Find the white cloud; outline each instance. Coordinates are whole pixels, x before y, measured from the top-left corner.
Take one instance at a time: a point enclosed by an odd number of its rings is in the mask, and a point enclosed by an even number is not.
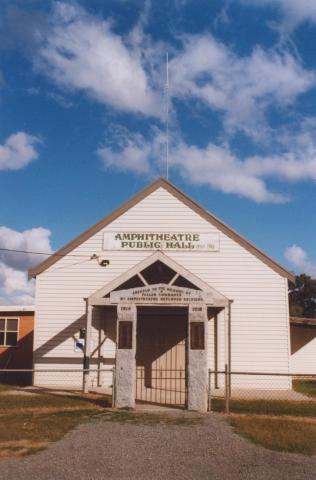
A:
[[[281,182],[292,183],[312,180],[316,180],[316,146],[311,131],[297,134],[292,136],[292,149],[275,155],[250,156],[242,159],[232,152],[228,145],[224,144],[218,145],[210,142],[205,148],[187,144],[178,134],[171,137],[169,162],[171,169],[175,170],[189,183],[209,186],[224,193],[233,194],[247,198],[260,203],[282,203],[290,200],[287,196],[270,190],[267,183],[270,178],[277,179]],[[130,135],[123,131],[119,140],[115,144],[115,149],[110,146],[100,148],[98,152],[106,167],[122,171],[130,171],[136,174],[156,175],[162,171],[162,165],[165,161],[165,134],[159,130],[155,130],[149,140],[138,134]],[[289,139],[283,139],[285,144]]]
[[[47,29],[46,36],[41,39],[41,46],[35,56],[36,66],[59,85],[71,90],[84,91],[98,101],[120,110],[151,115],[160,116],[160,106],[156,95],[151,87],[146,71],[143,65],[142,52],[138,43],[128,43],[128,39],[124,42],[122,37],[113,32],[110,22],[89,14],[76,4],[71,5],[56,1],[51,21],[51,28]]]
[[[3,145],[0,145],[0,170],[17,170],[21,169],[26,166],[38,157],[38,153],[35,147],[40,141],[38,137],[21,132],[19,132],[10,135],[6,140]]]
[[[313,277],[316,277],[316,264],[310,261],[306,252],[303,248],[299,246],[294,244],[286,249],[284,255],[287,260],[293,267],[298,269],[300,273],[305,273]]]
[[[249,4],[253,6],[255,5],[264,6],[272,6],[276,7],[280,9],[284,17],[286,24],[288,28],[292,28],[302,22],[307,21],[316,22],[316,4],[314,0],[242,0],[243,3]]]
[[[249,56],[241,57],[236,55],[231,50],[208,34],[191,36],[185,38],[183,50],[177,53],[170,63],[171,91],[173,95],[185,99],[195,98],[212,108],[223,113],[225,126],[228,131],[242,130],[247,134],[256,138],[264,138],[268,128],[265,116],[267,110],[270,106],[284,108],[294,103],[299,95],[307,91],[316,84],[315,74],[304,69],[292,55],[285,51],[281,53],[256,47]]]
[[[36,67],[61,88],[75,92],[84,92],[99,102],[119,110],[162,118],[163,110],[162,102],[164,53],[167,49],[171,52],[170,71],[172,97],[184,101],[197,100],[223,115],[224,125],[228,133],[241,130],[252,137],[266,140],[271,131],[266,120],[266,113],[269,107],[286,108],[293,105],[300,95],[316,85],[316,77],[314,73],[303,68],[298,59],[285,50],[265,49],[256,46],[249,55],[239,56],[234,51],[215,39],[211,34],[189,35],[178,37],[181,46],[177,49],[154,40],[144,33],[144,15],[129,33],[121,35],[114,32],[113,21],[90,14],[76,3],[55,2],[48,28],[38,30],[38,48],[33,50],[33,59]]]
[[[175,151],[171,151],[171,165],[176,168],[184,179],[188,182],[198,185],[207,185],[224,193],[235,194],[255,201],[259,203],[282,203],[287,201],[287,198],[281,194],[270,192],[264,180],[260,176],[248,171],[246,162],[239,159],[225,146],[218,146],[211,143],[205,148],[199,148],[195,146],[190,146],[182,142],[178,146]]]
[[[269,191],[264,182],[260,177],[248,172],[243,161],[234,156],[227,147],[210,144],[204,149],[188,145],[183,140],[170,143],[170,168],[177,170],[186,181],[198,185],[207,185],[217,190],[227,193],[236,194],[260,202],[270,202],[279,203],[288,200],[284,196]],[[138,174],[157,174],[162,171],[162,166],[165,162],[165,138],[163,132],[156,130],[152,138],[148,140],[139,135],[130,136],[126,143],[121,143],[119,151],[109,147],[99,149],[98,153],[102,158],[106,167],[132,172]]]
[[[116,150],[109,146],[102,147],[97,150],[97,153],[102,160],[105,167],[125,171],[130,171],[137,174],[151,174],[157,161],[162,158],[164,145],[164,137],[161,131],[156,130],[151,140],[146,140],[141,134],[128,134],[127,132],[123,131],[116,135]]]
[[[50,243],[50,238],[51,234],[50,230],[41,227],[35,228],[21,232],[16,231],[7,227],[3,226],[0,229],[0,249],[7,249],[19,250],[37,252],[51,253],[52,251]],[[22,271],[30,268],[44,259],[46,255],[28,254],[2,251],[0,250],[0,260],[4,261],[9,266]]]
[[[34,304],[34,292],[35,284],[34,280],[28,281],[26,272],[23,272],[10,267],[1,261],[0,262],[0,302],[4,305],[15,305]]]
[[[0,250],[0,302],[4,304],[32,304],[34,301],[34,280],[28,280],[26,270],[48,257],[44,255],[27,254],[15,252],[8,252]],[[19,232],[4,226],[0,228],[0,249],[9,249],[48,253],[52,252],[50,241],[51,232],[47,229],[41,227]]]

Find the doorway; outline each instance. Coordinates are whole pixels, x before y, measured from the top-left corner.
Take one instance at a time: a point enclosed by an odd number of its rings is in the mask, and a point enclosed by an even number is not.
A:
[[[186,407],[187,401],[187,347],[188,309],[183,307],[160,307],[139,307],[137,321],[136,366],[136,400],[140,402],[182,407]]]

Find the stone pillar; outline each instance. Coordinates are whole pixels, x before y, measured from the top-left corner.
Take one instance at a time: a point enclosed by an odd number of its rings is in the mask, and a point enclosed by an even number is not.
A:
[[[116,362],[115,389],[115,407],[120,408],[134,408],[135,404],[136,358],[136,336],[137,314],[136,305],[117,304],[117,339]]]
[[[206,305],[191,305],[190,303],[188,316],[189,324],[188,341],[189,339],[188,352],[188,410],[192,410],[202,412],[207,412],[208,382],[207,359],[207,310]]]

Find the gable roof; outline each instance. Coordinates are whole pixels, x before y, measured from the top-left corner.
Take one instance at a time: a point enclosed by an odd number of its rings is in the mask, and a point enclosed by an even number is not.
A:
[[[34,277],[44,271],[70,252],[88,239],[152,193],[162,187],[200,216],[217,228],[223,233],[247,250],[275,271],[292,282],[295,282],[295,275],[287,270],[254,245],[228,226],[214,215],[209,212],[171,183],[161,176],[155,181],[111,213],[81,234],[45,260],[35,267],[29,270],[29,277]]]

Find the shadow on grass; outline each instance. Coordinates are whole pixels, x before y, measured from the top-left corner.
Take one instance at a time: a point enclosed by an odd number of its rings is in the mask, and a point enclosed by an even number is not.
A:
[[[55,391],[47,389],[30,388],[24,389],[20,387],[17,387],[13,389],[1,385],[0,392],[0,409],[8,409],[47,408],[66,408],[70,407],[83,408],[106,408],[111,407],[112,400],[110,395],[98,394],[84,394],[61,390]]]
[[[108,422],[116,422],[124,424],[143,425],[187,426],[194,426],[202,423],[204,417],[197,415],[184,415],[177,412],[176,414],[170,413],[159,413],[137,412],[121,409],[123,410],[109,410],[103,413],[97,414],[93,419],[100,421],[100,420]]]

